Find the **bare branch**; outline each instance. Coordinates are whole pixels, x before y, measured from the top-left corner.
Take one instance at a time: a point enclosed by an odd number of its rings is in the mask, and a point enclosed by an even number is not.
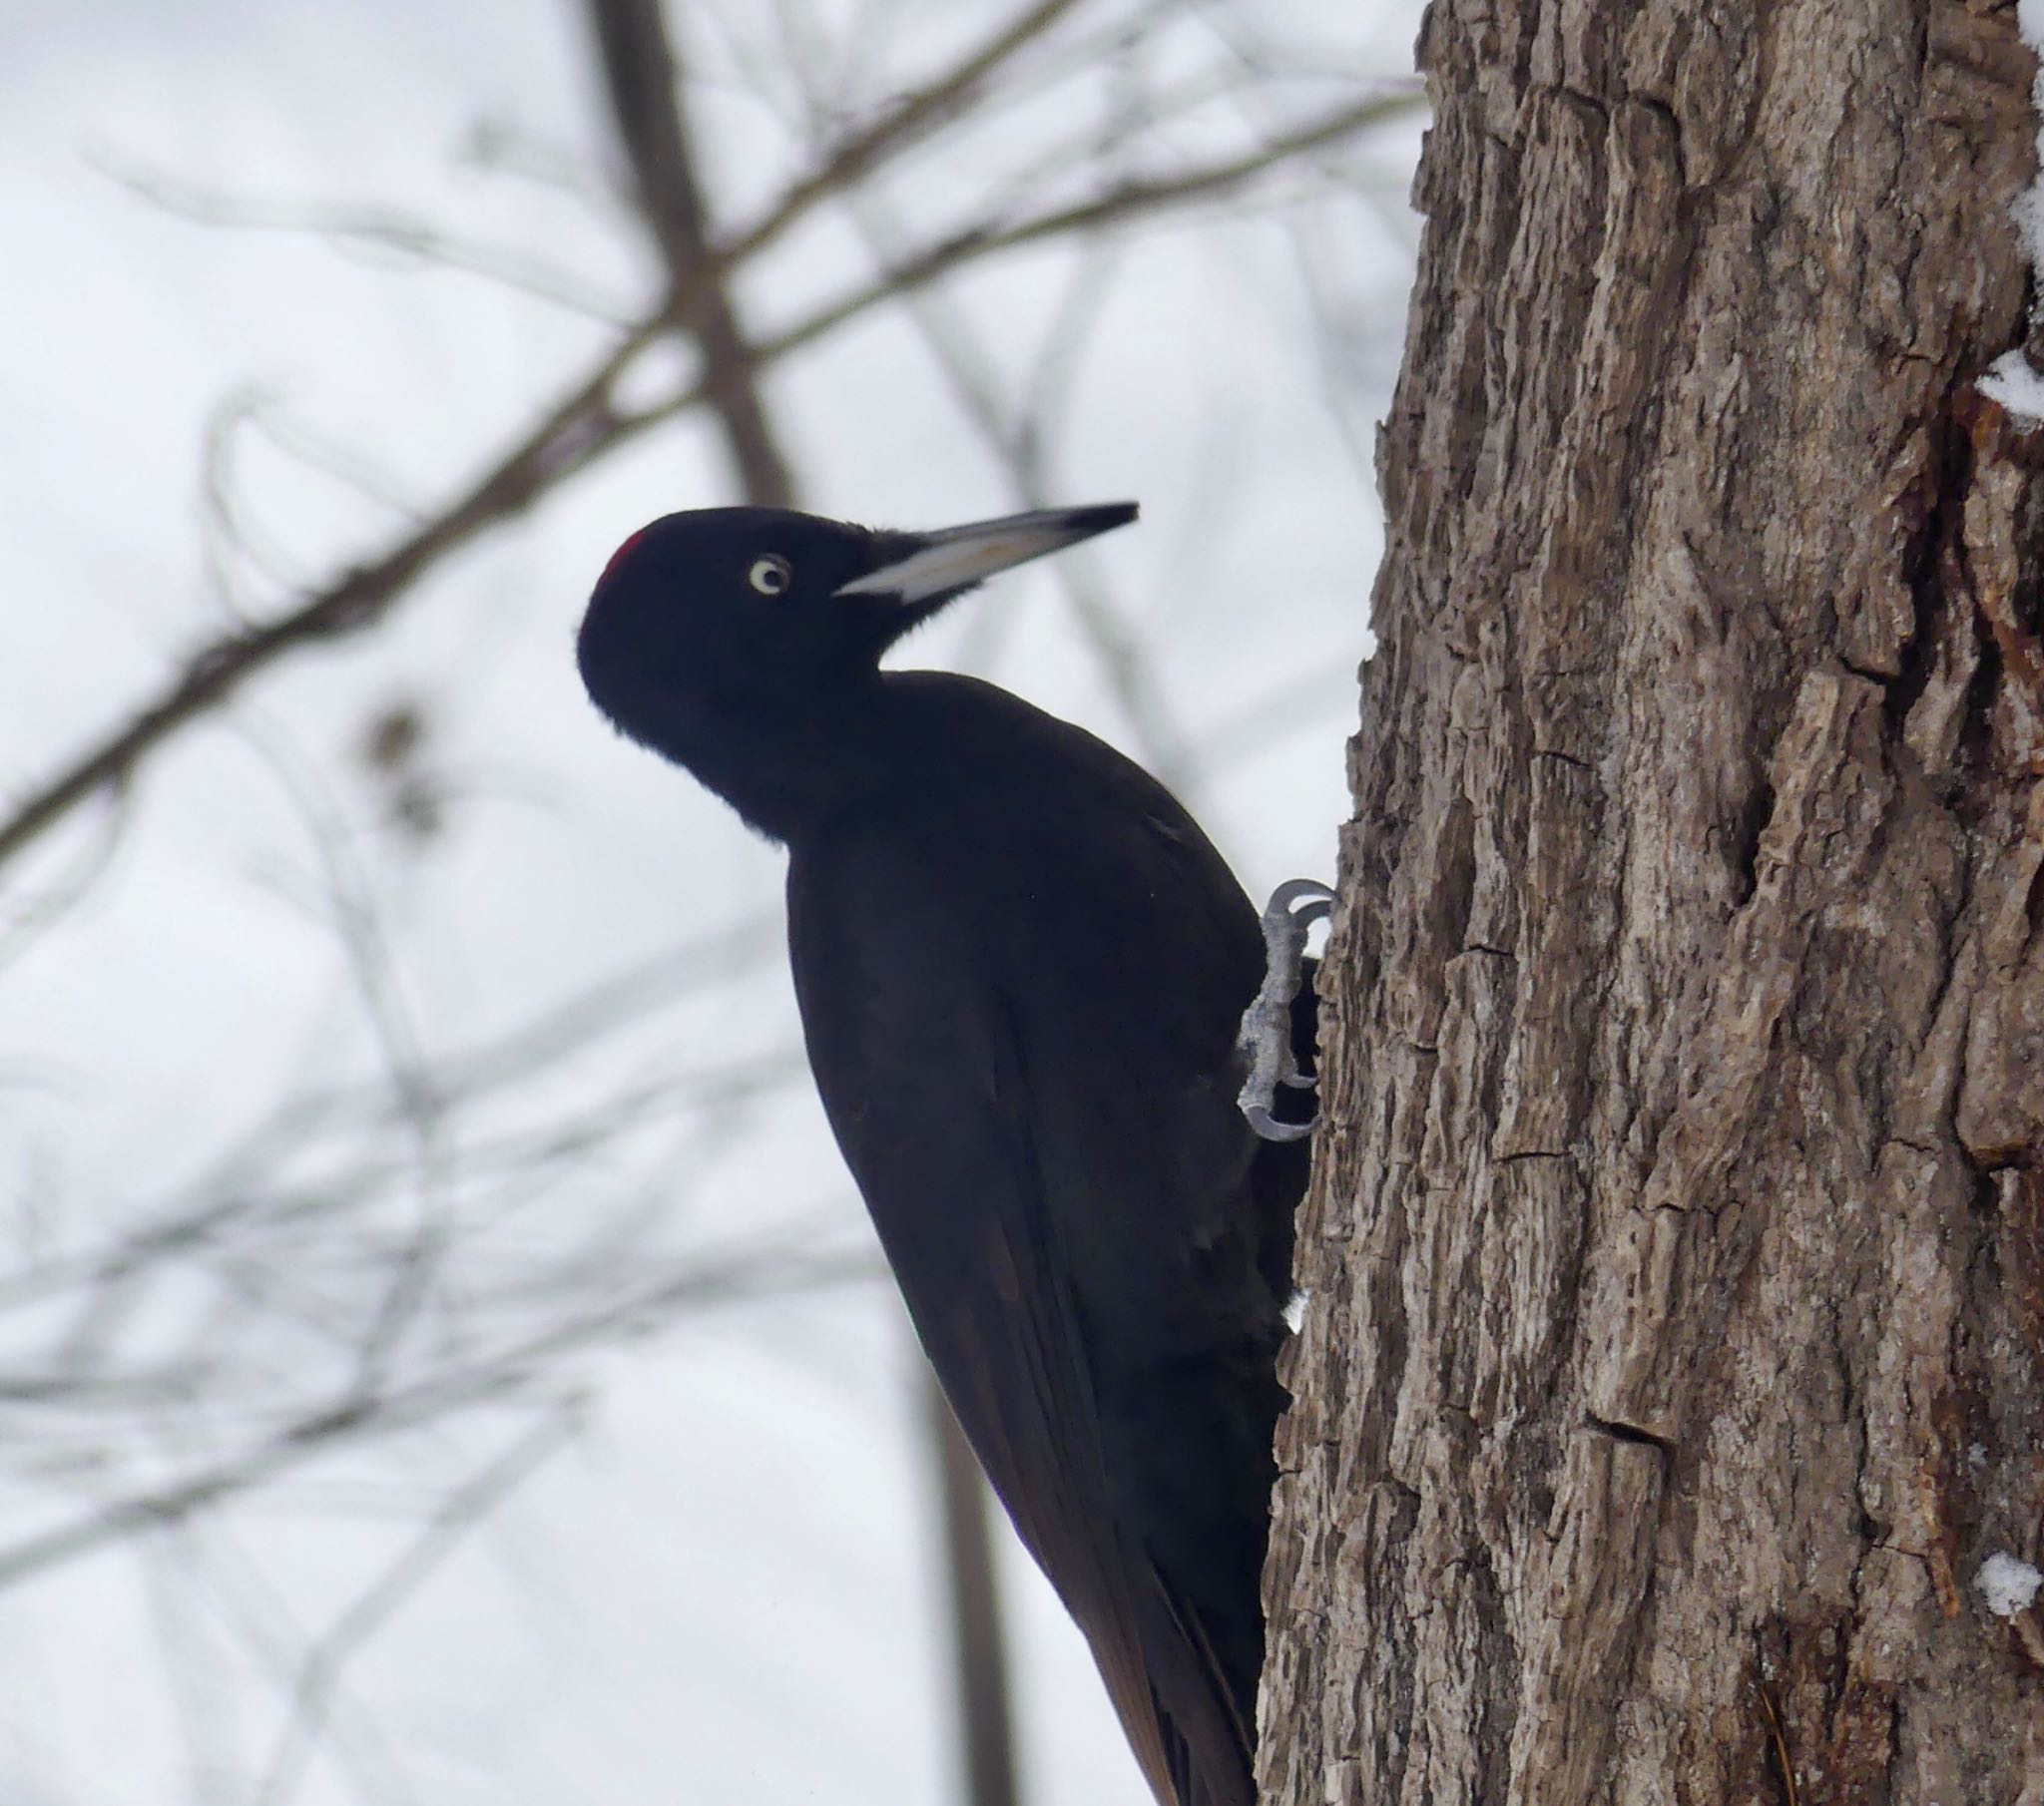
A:
[[[757,358],[747,338],[712,244],[683,108],[680,74],[666,29],[663,0],[588,0],[618,136],[633,171],[641,210],[666,264],[674,297],[701,287],[692,315],[704,365],[706,397],[719,417],[745,496],[759,506],[789,507],[793,492],[789,471],[768,424],[759,391]]]
[[[918,1362],[920,1400],[938,1474],[951,1597],[949,1601],[966,1806],[1017,1806],[1019,1797],[1010,1691],[987,1482],[932,1369]]]
[[[160,695],[20,804],[0,830],[0,863],[11,857],[93,794],[126,780],[140,760],[186,725],[231,696],[248,678],[296,647],[356,633],[378,621],[415,580],[482,530],[528,506],[565,469],[580,467],[593,443],[607,443],[619,431],[609,392],[622,373],[658,330],[649,322],[614,345],[517,446],[432,521],[367,566],[360,567],[268,623],[213,641],[192,656]]]
[[[287,651],[366,628],[379,620],[414,581],[484,528],[524,509],[557,481],[625,442],[639,427],[618,417],[610,402],[616,385],[641,352],[671,327],[686,326],[708,285],[775,240],[826,197],[869,173],[967,108],[997,71],[1066,12],[1076,0],[1042,0],[942,75],[846,140],[815,172],[795,183],[763,218],[705,263],[694,285],[627,330],[526,434],[428,525],[265,626],[213,642],[194,654],[159,695],[22,800],[0,827],[0,865],[5,863],[89,798],[125,781],[143,759],[197,717],[227,700],[244,682]]]
[[[762,363],[770,362],[803,348],[882,303],[974,263],[1017,248],[1103,230],[1132,220],[1235,194],[1301,153],[1326,147],[1410,108],[1403,96],[1355,104],[1240,156],[1164,178],[1130,180],[1089,201],[1025,218],[1007,226],[977,225],[952,233],[806,315],[757,347]],[[636,431],[701,403],[706,392],[696,383],[662,404],[620,420],[620,431]],[[0,858],[9,850],[0,837]]]
[[[359,631],[380,619],[412,583],[450,552],[647,429],[709,398],[708,377],[665,402],[629,415],[613,407],[613,388],[641,351],[667,328],[690,323],[710,281],[779,231],[823,193],[812,178],[797,186],[763,223],[705,265],[692,289],[665,316],[644,321],[618,342],[517,447],[432,522],[381,557],[265,625],[216,641],[195,654],[160,696],[23,801],[0,827],[0,864],[16,854],[92,795],[125,779],[142,759],[280,656],[303,645]],[[967,227],[817,310],[755,348],[763,366],[801,348],[887,299],[1001,251],[1105,228],[1131,219],[1235,193],[1295,156],[1334,144],[1410,107],[1407,97],[1395,96],[1356,103],[1240,156],[1168,177],[1128,181],[1090,201],[999,226]],[[846,151],[832,163],[866,161]]]

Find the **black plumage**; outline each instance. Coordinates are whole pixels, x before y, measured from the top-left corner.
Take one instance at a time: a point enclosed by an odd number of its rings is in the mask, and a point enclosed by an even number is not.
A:
[[[1293,1208],[1304,1180],[1304,1145],[1258,1141],[1238,1112],[1234,1034],[1265,969],[1257,912],[1200,828],[1162,784],[1097,738],[981,681],[940,673],[880,671],[879,658],[903,633],[989,574],[1133,519],[1132,505],[1030,515],[929,536],[879,532],[780,511],[737,508],[666,516],[626,542],[599,581],[579,638],[580,667],[592,697],[623,731],[691,770],[760,830],[787,844],[789,949],[808,1053],[826,1112],[934,1367],[998,1496],[1085,1633],[1152,1788],[1167,1806],[1249,1806],[1263,1630],[1260,1601]]]

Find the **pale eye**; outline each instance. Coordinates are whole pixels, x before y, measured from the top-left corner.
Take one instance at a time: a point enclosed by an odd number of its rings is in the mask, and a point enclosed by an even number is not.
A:
[[[787,590],[791,582],[792,572],[788,561],[776,555],[765,555],[754,561],[749,573],[749,582],[756,592],[768,596],[778,596]]]

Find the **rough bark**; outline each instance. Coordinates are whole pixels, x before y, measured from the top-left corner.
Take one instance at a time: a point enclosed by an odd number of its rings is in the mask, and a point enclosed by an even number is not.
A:
[[[1263,1709],[1265,1796],[1274,1802],[2044,1801],[2044,1637],[1987,1612],[1970,1581],[1991,1551],[2036,1561],[2044,1492],[2044,662],[2039,659],[2040,486],[2025,441],[1970,383],[2024,329],[2025,273],[2008,207],[2033,172],[2032,74],[2012,7],[1872,0],[1437,0],[1420,42],[1437,114],[1417,183],[1426,228],[1401,382],[1379,455],[1389,519],[1324,1003],[1323,1130],[1298,1253],[1306,1323],[1293,1348],[1267,1599],[1274,1627]]]

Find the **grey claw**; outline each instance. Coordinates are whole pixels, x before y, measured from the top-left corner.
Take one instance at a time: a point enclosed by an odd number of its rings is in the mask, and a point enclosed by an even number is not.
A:
[[[1292,1141],[1309,1135],[1317,1118],[1302,1125],[1278,1121],[1272,1112],[1278,1086],[1306,1090],[1315,1083],[1300,1073],[1290,1047],[1290,1007],[1301,979],[1303,954],[1308,928],[1331,913],[1334,891],[1315,881],[1296,878],[1276,888],[1261,920],[1268,955],[1264,985],[1243,1015],[1237,1046],[1248,1072],[1237,1102],[1254,1132],[1266,1140]]]
[[[1307,927],[1330,916],[1337,894],[1329,887],[1313,879],[1292,879],[1279,884],[1271,895],[1263,918],[1268,942],[1275,918]]]
[[[1266,1140],[1284,1142],[1299,1140],[1309,1135],[1316,1124],[1318,1117],[1303,1123],[1287,1123],[1275,1118],[1263,1106],[1247,1105],[1243,1107],[1245,1116],[1255,1133]]]

